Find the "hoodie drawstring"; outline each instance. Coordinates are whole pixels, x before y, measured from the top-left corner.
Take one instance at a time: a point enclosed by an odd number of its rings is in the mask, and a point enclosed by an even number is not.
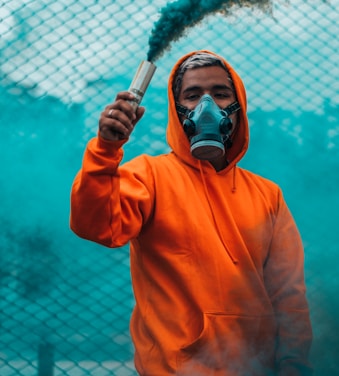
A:
[[[234,255],[232,254],[223,238],[221,230],[215,217],[214,214],[213,208],[209,194],[205,178],[202,169],[201,161],[199,159],[199,170],[202,182],[203,182],[204,189],[205,193],[211,212],[213,219],[214,224],[216,228],[220,238],[228,255],[233,263],[233,264],[237,264],[239,262],[238,261]],[[234,170],[233,175],[233,185],[232,190],[233,194],[236,190],[235,183],[235,167],[232,169]]]
[[[236,191],[236,165],[234,165],[233,170],[233,174],[232,189],[232,193],[235,193]]]

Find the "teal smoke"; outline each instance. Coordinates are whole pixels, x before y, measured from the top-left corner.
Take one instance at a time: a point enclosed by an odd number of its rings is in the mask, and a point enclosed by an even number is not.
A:
[[[263,8],[270,4],[270,0],[214,0],[179,0],[174,2],[169,3],[161,9],[159,19],[155,24],[149,39],[149,48],[147,60],[153,62],[159,58],[170,46],[171,42],[176,41],[185,34],[186,30],[202,21],[205,17],[218,11],[228,15],[230,8],[234,5],[241,6],[257,6]]]

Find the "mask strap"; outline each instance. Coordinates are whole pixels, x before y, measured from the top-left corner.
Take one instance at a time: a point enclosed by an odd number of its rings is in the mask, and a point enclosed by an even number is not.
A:
[[[228,117],[229,116],[240,109],[241,108],[239,103],[236,101],[234,102],[230,105],[223,109],[223,111],[225,111]]]
[[[223,111],[225,111],[228,117],[229,116],[240,109],[241,108],[238,102],[236,101],[230,105],[223,109]],[[191,111],[187,107],[183,106],[178,103],[176,103],[176,109],[178,114],[183,116],[188,117],[188,116]]]
[[[187,108],[188,107],[183,106],[178,103],[176,103],[176,109],[178,114],[183,116],[188,117],[188,114],[192,111]]]

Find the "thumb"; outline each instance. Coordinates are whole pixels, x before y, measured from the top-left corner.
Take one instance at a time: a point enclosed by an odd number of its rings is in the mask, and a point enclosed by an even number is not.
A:
[[[135,119],[134,124],[136,124],[143,116],[145,112],[145,107],[138,107],[136,111],[136,121]]]

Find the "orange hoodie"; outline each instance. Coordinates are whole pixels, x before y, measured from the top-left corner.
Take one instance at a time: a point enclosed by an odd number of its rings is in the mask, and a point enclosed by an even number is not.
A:
[[[131,333],[135,348],[135,366],[140,375],[155,376],[178,375],[188,376],[303,375],[311,374],[307,360],[311,339],[311,330],[308,307],[305,295],[303,250],[299,234],[279,188],[276,184],[236,166],[247,150],[249,133],[246,111],[246,94],[241,79],[227,62],[241,108],[239,115],[240,125],[228,154],[229,166],[218,173],[207,161],[199,161],[191,156],[189,143],[178,118],[171,88],[175,70],[192,52],[178,61],[171,73],[168,86],[169,106],[168,142],[173,151],[168,154],[153,157],[142,155],[120,166],[123,141],[113,142],[95,138],[88,143],[82,167],[74,182],[71,199],[71,228],[79,236],[109,247],[118,247],[130,242],[132,280],[136,303],[131,320]]]

